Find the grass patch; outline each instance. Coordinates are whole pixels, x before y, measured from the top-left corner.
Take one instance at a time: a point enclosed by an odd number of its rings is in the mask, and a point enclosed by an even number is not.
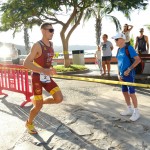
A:
[[[87,70],[87,68],[85,66],[81,65],[70,65],[69,67],[65,68],[64,65],[58,65],[53,67],[58,71],[56,72],[67,72],[80,71]]]

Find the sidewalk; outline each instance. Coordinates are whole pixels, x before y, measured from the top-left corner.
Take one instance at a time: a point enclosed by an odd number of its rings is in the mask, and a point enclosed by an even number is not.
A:
[[[76,73],[71,75],[75,76],[79,76],[83,77],[96,78],[111,80],[117,80],[118,82],[118,71],[117,64],[111,64],[111,68],[110,75],[109,77],[107,74],[105,76],[101,76],[100,71],[97,65],[95,64],[86,64],[85,66],[90,70],[86,72]],[[137,75],[135,76],[135,80],[136,82],[149,84],[150,82],[150,74],[140,74],[142,75]]]

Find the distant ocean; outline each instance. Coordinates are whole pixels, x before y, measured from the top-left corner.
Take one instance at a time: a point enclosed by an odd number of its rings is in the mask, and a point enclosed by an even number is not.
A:
[[[97,47],[96,49],[96,46],[84,45],[70,45],[69,48],[69,53],[71,57],[72,53],[72,50],[84,50],[84,55],[86,55],[88,57],[94,57],[94,55],[96,51]],[[63,55],[62,52],[63,54],[62,50],[62,46],[54,46],[54,48],[55,52],[59,52],[62,56]],[[116,53],[117,49],[114,45],[114,50],[112,51],[112,55],[115,56],[116,56]]]
[[[94,49],[92,50],[84,50],[84,57],[88,58],[91,57],[95,57],[95,54],[96,50]],[[63,58],[64,57],[62,52],[59,52],[59,57],[57,58]],[[112,56],[116,56],[116,51],[114,51],[116,50],[112,51]],[[72,51],[69,51],[69,55],[71,55],[68,57],[72,58]]]
[[[88,57],[93,56],[94,56],[94,55],[96,51],[97,50],[84,50],[84,54],[90,56]],[[112,52],[112,56],[116,56],[116,52],[118,52],[114,49]]]

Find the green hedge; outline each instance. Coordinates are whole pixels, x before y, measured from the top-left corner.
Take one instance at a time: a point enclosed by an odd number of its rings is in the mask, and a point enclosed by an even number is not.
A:
[[[82,71],[87,69],[85,66],[81,65],[70,65],[69,67],[65,68],[64,65],[58,65],[53,67],[58,71],[56,72],[67,72],[78,71]]]

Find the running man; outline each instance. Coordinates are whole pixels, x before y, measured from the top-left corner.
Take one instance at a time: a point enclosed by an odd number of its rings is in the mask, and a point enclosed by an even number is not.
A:
[[[33,103],[33,107],[30,112],[29,117],[26,123],[26,127],[29,133],[32,134],[37,134],[37,132],[35,128],[34,127],[33,121],[44,104],[56,104],[62,102],[63,98],[62,94],[59,87],[58,86],[53,80],[51,77],[52,75],[56,74],[56,72],[54,68],[52,66],[52,59],[54,55],[53,45],[51,41],[54,33],[54,30],[51,24],[46,22],[47,23],[43,23],[40,28],[41,30],[42,35],[42,39],[34,44],[32,48],[31,47],[31,51],[26,58],[24,62],[24,66],[29,69],[33,71],[32,76],[32,85],[34,96]],[[49,92],[52,97],[48,97],[44,99],[43,100],[42,91],[42,87],[48,92]]]

